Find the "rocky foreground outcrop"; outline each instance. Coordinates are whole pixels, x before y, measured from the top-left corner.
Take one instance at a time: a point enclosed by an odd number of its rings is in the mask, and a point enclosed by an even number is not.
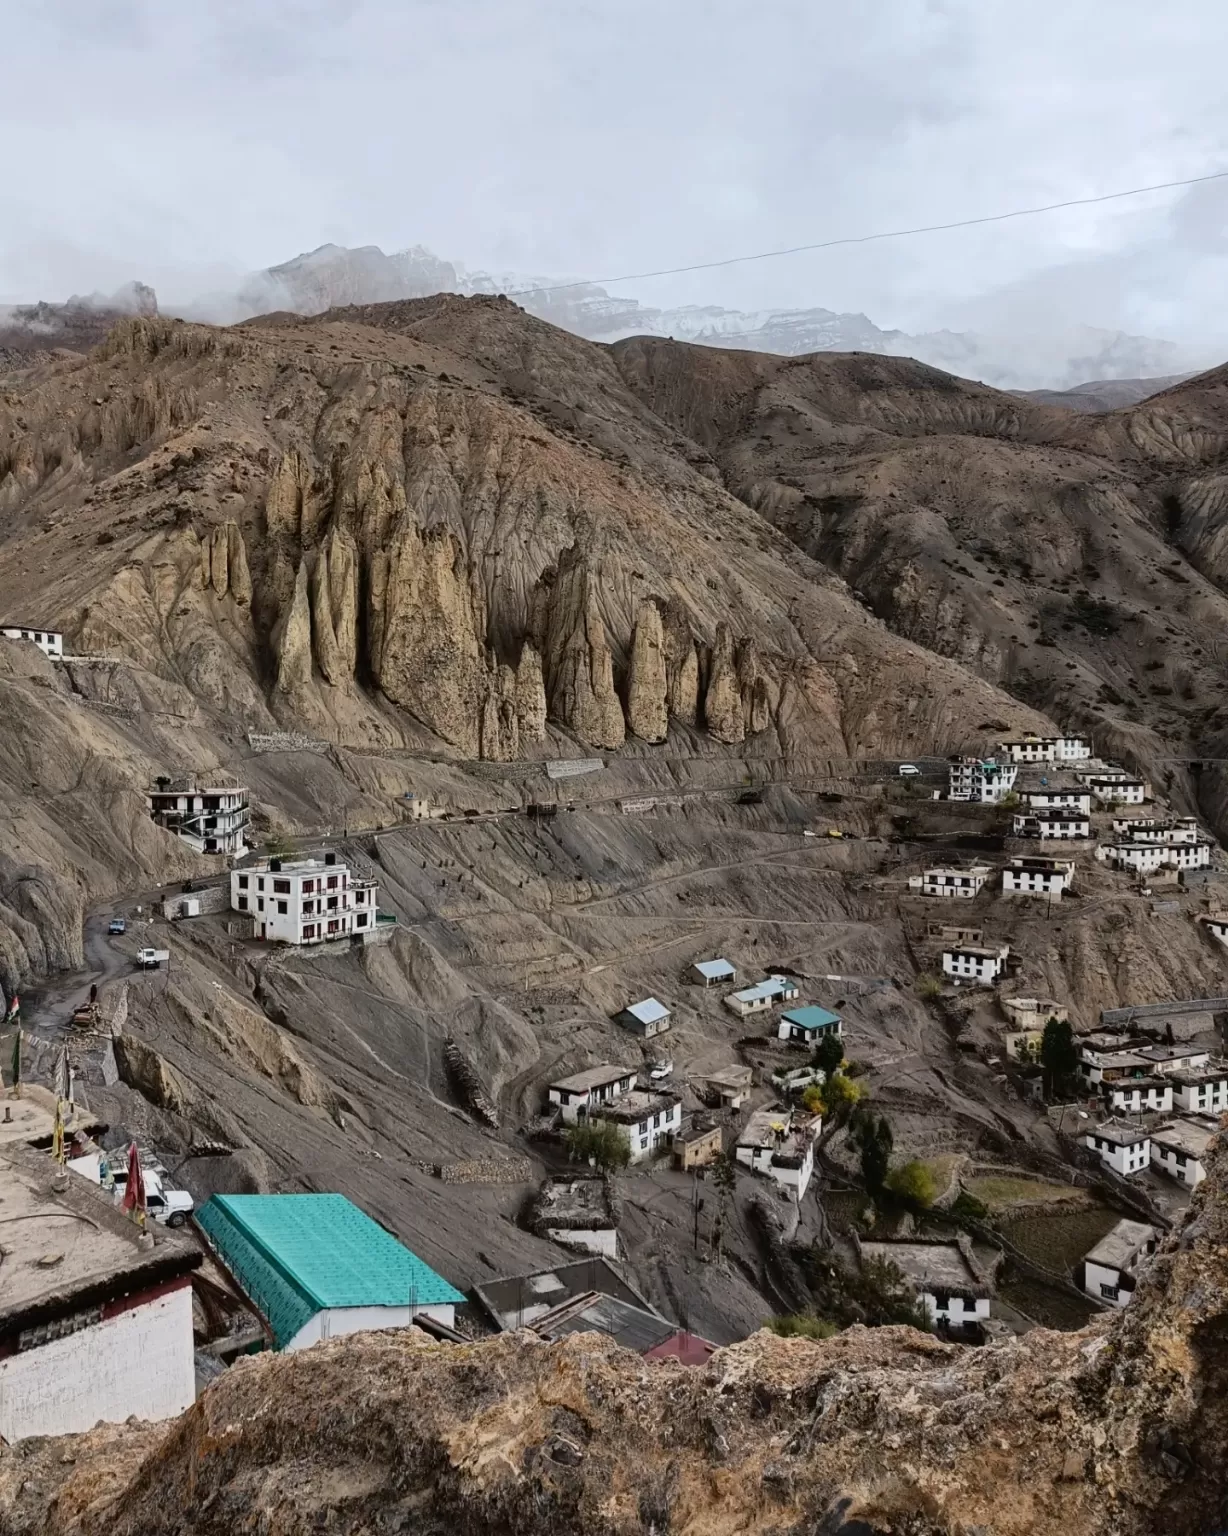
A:
[[[171,1427],[105,1427],[77,1439],[26,1442],[0,1453],[0,1530],[13,1536],[227,1536],[246,1530],[290,1536],[322,1531],[631,1536],[635,1533],[791,1532],[1102,1536],[1209,1536],[1228,1519],[1228,1151],[1219,1146],[1183,1227],[1168,1239],[1129,1310],[1072,1335],[1037,1330],[1020,1341],[971,1350],[902,1328],[853,1329],[822,1344],[761,1334],[715,1355],[704,1369],[649,1363],[591,1334],[548,1346],[522,1334],[467,1346],[432,1345],[405,1334],[366,1335],[236,1366]]]

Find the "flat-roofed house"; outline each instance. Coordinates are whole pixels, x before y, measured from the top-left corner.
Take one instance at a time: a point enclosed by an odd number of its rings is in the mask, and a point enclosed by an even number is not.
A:
[[[1098,861],[1109,863],[1113,868],[1145,875],[1164,869],[1188,870],[1209,867],[1211,860],[1211,844],[1207,841],[1192,842],[1184,841],[1160,842],[1127,841],[1101,843],[1095,851]]]
[[[1193,1190],[1206,1176],[1204,1161],[1206,1149],[1215,1132],[1213,1128],[1185,1120],[1177,1120],[1151,1133],[1151,1161],[1164,1172]]]
[[[933,1325],[944,1332],[966,1333],[983,1324],[991,1315],[990,1289],[974,1272],[963,1249],[955,1242],[903,1241],[861,1242],[859,1248],[862,1261],[879,1260],[893,1265],[905,1279]]]
[[[590,1118],[606,1120],[621,1127],[626,1134],[630,1149],[630,1162],[639,1163],[655,1155],[660,1148],[669,1144],[682,1127],[682,1101],[673,1093],[636,1090],[608,1103],[599,1105],[590,1110]]]
[[[813,1173],[815,1143],[821,1131],[821,1118],[801,1115],[787,1108],[773,1106],[754,1111],[736,1139],[734,1153],[736,1162],[779,1183],[800,1201],[807,1189]]]
[[[710,1094],[715,1096],[722,1109],[739,1109],[753,1086],[754,1075],[752,1067],[741,1064],[734,1064],[705,1076],[702,1081]]]
[[[972,899],[981,891],[992,872],[988,865],[974,865],[964,869],[940,867],[924,870],[921,875],[909,877],[908,886],[910,891],[929,897]]]
[[[942,970],[957,986],[966,982],[982,985],[992,985],[1003,973],[1009,953],[1009,946],[1004,944],[995,946],[953,945],[943,949],[941,957]]]
[[[0,636],[12,640],[22,640],[33,643],[50,659],[58,659],[63,657],[63,635],[60,631],[47,628],[46,626],[13,623],[0,625]]]
[[[15,1142],[0,1148],[0,1181],[3,1185],[3,1280],[0,1284],[0,1436],[10,1444],[28,1437],[84,1433],[100,1421],[165,1420],[191,1406],[195,1396],[192,1276],[203,1260],[197,1245],[162,1228],[154,1245],[96,1184],[59,1170],[46,1154]]]
[[[1082,1133],[1079,1139],[1082,1144],[1098,1154],[1104,1164],[1122,1177],[1132,1177],[1149,1167],[1151,1157],[1151,1141],[1149,1135],[1138,1126],[1125,1122],[1107,1121]]]
[[[1171,1081],[1161,1076],[1102,1081],[1099,1085],[1100,1099],[1107,1114],[1171,1113],[1173,1105],[1173,1090]]]
[[[1013,856],[1002,871],[1002,891],[1004,896],[1030,896],[1055,901],[1060,900],[1064,893],[1072,888],[1075,869],[1074,861],[1028,856]]]
[[[1091,837],[1091,825],[1089,816],[1085,813],[1071,810],[1030,810],[1024,813],[1014,815],[1012,821],[1012,835],[1019,838],[1035,838],[1042,841],[1083,840]]]
[[[558,1106],[564,1123],[574,1125],[594,1108],[613,1101],[633,1090],[637,1079],[637,1069],[615,1064],[606,1063],[550,1082],[547,1087],[548,1104]]]
[[[1187,1114],[1219,1115],[1228,1112],[1228,1063],[1219,1062],[1193,1069],[1176,1071],[1170,1074],[1173,1087],[1174,1107]]]
[[[1133,1298],[1138,1274],[1148,1258],[1154,1253],[1158,1237],[1157,1229],[1147,1223],[1122,1218],[1086,1255],[1083,1262],[1083,1288],[1089,1296],[1117,1307],[1124,1307]]]
[[[1092,796],[1087,789],[1047,786],[1036,789],[1026,790],[1021,793],[1021,800],[1034,812],[1049,811],[1074,811],[1085,816],[1090,815]]]

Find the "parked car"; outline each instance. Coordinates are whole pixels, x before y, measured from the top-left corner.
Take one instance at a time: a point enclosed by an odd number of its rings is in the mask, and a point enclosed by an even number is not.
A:
[[[112,917],[109,922],[108,927],[108,935],[122,935],[126,933],[126,920],[122,917]]]
[[[919,776],[921,771],[917,766],[911,763],[901,763],[898,768],[898,776],[905,777]]]
[[[673,1064],[671,1060],[652,1062],[649,1072],[650,1081],[661,1081],[671,1076],[673,1072]]]

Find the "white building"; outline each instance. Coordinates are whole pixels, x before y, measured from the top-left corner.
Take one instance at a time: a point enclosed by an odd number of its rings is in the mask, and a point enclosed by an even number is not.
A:
[[[957,945],[943,949],[941,960],[943,973],[954,981],[956,985],[966,982],[982,985],[991,985],[1003,974],[1009,951],[1009,945],[989,946]]]
[[[1002,890],[1004,896],[1022,895],[1057,901],[1073,886],[1075,862],[1027,856],[1017,856],[1011,858],[1002,873]]]
[[[1155,1073],[1157,1067],[1132,1048],[1125,1050],[1094,1050],[1084,1047],[1080,1052],[1079,1071],[1088,1084],[1095,1086],[1103,1082],[1114,1083],[1134,1078],[1145,1078]]]
[[[265,1322],[277,1351],[297,1351],[327,1339],[362,1331],[407,1328],[420,1315],[450,1328],[465,1297],[346,1197],[331,1193],[254,1195],[215,1195],[198,1212],[197,1222],[214,1256]]]
[[[682,1122],[682,1101],[676,1094],[645,1092],[635,1090],[608,1102],[593,1106],[589,1111],[590,1118],[606,1120],[621,1127],[627,1136],[630,1148],[630,1161],[634,1164],[650,1158],[662,1147],[668,1147],[675,1133],[680,1130]]]
[[[1166,820],[1157,818],[1113,818],[1112,829],[1115,837],[1125,842],[1154,843],[1197,843],[1204,840],[1196,818],[1191,817]]]
[[[1218,912],[1199,916],[1198,921],[1204,925],[1213,938],[1228,946],[1228,913]]]
[[[1012,833],[1015,837],[1038,838],[1042,840],[1067,840],[1088,839],[1092,833],[1089,815],[1073,811],[1031,811],[1027,813],[1013,815]]]
[[[1120,1307],[1125,1306],[1133,1296],[1139,1271],[1154,1252],[1158,1238],[1158,1231],[1149,1224],[1122,1218],[1086,1255],[1083,1264],[1083,1287],[1086,1293],[1096,1299]]]
[[[1135,1078],[1126,1077],[1115,1080],[1104,1080],[1099,1085],[1102,1104],[1107,1114],[1171,1113],[1173,1105],[1173,1085],[1168,1079],[1160,1077]]]
[[[1014,1027],[1020,1030],[1042,1032],[1050,1018],[1064,1023],[1069,1017],[1068,1007],[1050,999],[1027,997],[999,998],[1000,1004]]]
[[[231,908],[253,916],[255,938],[306,946],[356,936],[374,928],[377,918],[377,882],[356,876],[330,852],[322,857],[293,860],[269,859],[231,872]]]
[[[1074,811],[1086,816],[1090,815],[1092,797],[1089,791],[1077,789],[1047,788],[1023,791],[1020,798],[1034,811],[1050,811],[1065,810]]]
[[[962,1332],[985,1322],[992,1315],[989,1288],[977,1278],[960,1246],[952,1242],[909,1241],[861,1242],[859,1246],[861,1261],[878,1260],[892,1264],[905,1278],[932,1325],[943,1331]]]
[[[1177,842],[1161,843],[1128,841],[1102,844],[1096,849],[1097,860],[1110,863],[1117,870],[1126,870],[1142,875],[1153,873],[1163,868],[1173,868],[1181,870],[1208,867],[1211,862],[1211,846],[1209,842]]]
[[[926,896],[971,899],[983,888],[992,871],[988,865],[975,865],[966,869],[938,868],[925,870],[921,875],[910,877],[908,881],[909,890]]]
[[[1067,762],[1086,761],[1092,757],[1092,745],[1080,737],[1062,737],[1052,738],[1026,735],[1021,738],[1001,743],[1002,750],[1012,762],[1030,764],[1045,762]]]
[[[172,833],[202,854],[242,854],[249,845],[250,809],[246,786],[213,784],[198,785],[195,779],[176,781],[162,777],[146,795],[146,806],[154,823]]]
[[[1151,1138],[1152,1160],[1162,1171],[1191,1188],[1195,1188],[1206,1176],[1204,1161],[1206,1149],[1216,1131],[1186,1120],[1177,1120],[1153,1132]]]
[[[1134,805],[1143,805],[1149,796],[1150,786],[1146,781],[1129,778],[1112,778],[1097,776],[1085,780],[1095,797],[1104,804],[1111,805],[1121,804]]]
[[[705,987],[710,987],[723,982],[730,983],[736,980],[736,968],[727,960],[722,957],[694,963],[690,968],[692,979]]]
[[[767,1011],[778,1003],[796,1001],[800,995],[798,984],[792,978],[781,975],[772,975],[754,986],[726,996],[722,1001],[736,1014],[742,1017]]]
[[[46,1153],[11,1144],[0,1148],[0,1173],[4,1190],[4,1283],[0,1290],[0,1435],[10,1444],[28,1437],[88,1432],[100,1420],[119,1424],[131,1416],[154,1421],[175,1417],[194,1402],[195,1390],[191,1275],[202,1259],[194,1243],[159,1228],[157,1245],[146,1246],[138,1227],[96,1186],[67,1172],[58,1177]]]
[[[790,1109],[774,1106],[755,1111],[737,1137],[734,1153],[737,1162],[779,1183],[799,1200],[803,1198],[813,1173],[815,1143],[821,1131],[821,1118],[803,1116]]]
[[[1018,774],[1017,766],[1007,763],[1000,764],[993,760],[984,760],[973,757],[954,757],[949,760],[949,784],[948,797],[952,800],[994,804],[1000,803],[1012,790]]]
[[[10,640],[21,640],[33,643],[49,658],[58,658],[63,656],[63,637],[61,632],[44,628],[22,625],[2,625],[0,629],[0,636]]]
[[[1219,1063],[1197,1069],[1177,1071],[1171,1074],[1173,1090],[1174,1107],[1187,1114],[1221,1115],[1228,1112],[1228,1063]]]
[[[574,1125],[597,1107],[610,1103],[634,1090],[637,1077],[636,1069],[614,1064],[604,1064],[549,1082],[546,1096],[550,1105],[559,1107],[564,1124]]]
[[[1203,1047],[1162,1043],[1151,1043],[1134,1047],[1136,1054],[1151,1066],[1152,1070],[1162,1074],[1172,1074],[1184,1071],[1193,1071],[1208,1067],[1210,1060],[1210,1051]]]
[[[1151,1142],[1148,1134],[1135,1125],[1110,1120],[1086,1131],[1079,1138],[1082,1144],[1097,1153],[1105,1165],[1123,1177],[1129,1177],[1143,1171],[1149,1166],[1151,1154]]]

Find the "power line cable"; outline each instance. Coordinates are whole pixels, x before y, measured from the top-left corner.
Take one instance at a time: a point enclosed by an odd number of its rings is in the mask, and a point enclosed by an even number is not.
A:
[[[532,287],[506,292],[504,296],[510,298],[551,294],[588,286],[600,286],[714,269],[797,254],[990,224],[1077,207],[1094,205],[1164,190],[1177,189],[1228,178],[1228,168],[1218,172],[1079,198],[943,223],[877,232],[865,235],[840,237],[817,242],[660,269]]]

